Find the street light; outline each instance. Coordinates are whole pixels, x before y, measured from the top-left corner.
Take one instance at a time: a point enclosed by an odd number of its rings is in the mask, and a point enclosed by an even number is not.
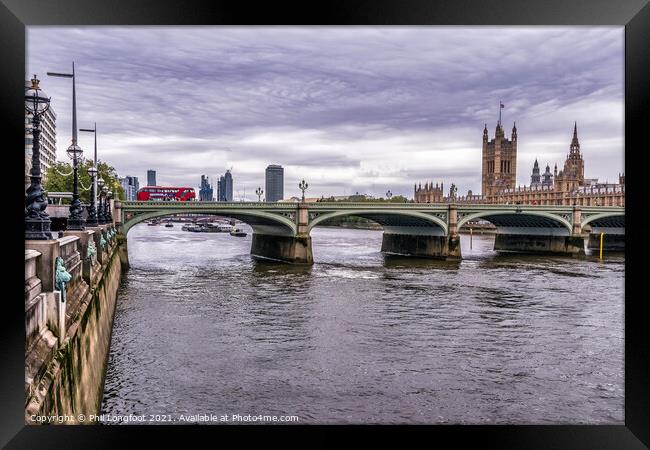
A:
[[[300,190],[301,188],[302,194],[302,200],[303,204],[305,201],[305,197],[304,193],[307,188],[308,188],[308,184],[304,182],[306,181],[303,179],[299,185]]]
[[[26,189],[25,226],[25,239],[43,240],[52,239],[52,235],[50,229],[51,221],[45,210],[47,206],[41,181],[42,175],[40,161],[40,123],[41,117],[49,108],[50,100],[40,88],[38,79],[35,74],[31,86],[25,93],[25,110],[32,115],[33,144],[32,159],[32,166],[30,172],[30,186]]]
[[[107,223],[112,224],[113,220],[111,211],[110,202],[110,201],[113,197],[113,192],[109,190],[107,193],[105,203],[105,214],[107,221]]]
[[[78,164],[84,151],[74,142],[67,149],[67,154],[73,161],[73,199],[69,210],[70,212],[67,223],[67,229],[72,230],[84,230],[84,220],[81,215],[83,210],[79,197],[78,186]]]
[[[108,189],[105,184],[104,180],[100,177],[97,181],[98,186],[99,200],[98,215],[97,213],[98,219],[98,224],[102,224],[106,223],[106,219],[102,200],[104,195],[105,190],[107,191]]]
[[[82,149],[77,144],[77,129],[76,106],[76,86],[75,79],[74,62],[72,62],[72,74],[63,73],[47,72],[49,76],[72,78],[72,142],[67,151],[68,156],[73,160],[73,199],[70,208],[70,212],[67,223],[67,229],[72,230],[84,230],[84,220],[81,215],[83,209],[79,199],[78,186],[78,161],[81,157],[83,153]]]
[[[262,201],[261,200],[261,196],[263,193],[263,189],[262,191],[261,187],[258,187],[256,191],[255,192],[258,196],[258,202]]]
[[[90,132],[94,133],[94,154],[93,167],[87,170],[91,178],[91,182],[90,203],[87,209],[88,215],[86,222],[89,226],[98,226],[98,219],[96,207],[97,198],[97,181],[96,176],[98,172],[97,167],[97,143],[96,122],[94,125],[94,129],[81,129],[78,131],[86,132]]]

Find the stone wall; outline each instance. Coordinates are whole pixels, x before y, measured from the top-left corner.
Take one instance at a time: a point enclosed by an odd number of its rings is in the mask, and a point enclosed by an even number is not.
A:
[[[107,357],[109,349],[118,288],[121,280],[122,269],[119,246],[114,236],[105,248],[103,261],[99,267],[96,259],[89,257],[81,258],[84,265],[93,264],[97,270],[93,270],[90,286],[83,280],[82,273],[71,250],[64,251],[73,264],[79,281],[67,290],[67,305],[72,307],[65,312],[64,336],[53,336],[61,333],[54,325],[46,328],[43,339],[38,340],[27,349],[26,360],[26,401],[25,420],[27,424],[39,423],[31,419],[33,415],[67,415],[74,418],[63,423],[80,423],[77,418],[81,413],[87,417],[98,414],[101,405]],[[56,290],[45,308],[51,308],[50,315],[55,316],[60,296]],[[32,325],[31,341],[34,341],[34,329],[36,325]],[[31,259],[43,258],[30,253]],[[32,274],[29,286],[35,284]],[[35,317],[31,322],[38,322]]]

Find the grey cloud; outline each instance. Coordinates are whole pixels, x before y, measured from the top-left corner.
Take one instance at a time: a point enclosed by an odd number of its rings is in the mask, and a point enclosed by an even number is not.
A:
[[[516,119],[519,130],[520,162],[517,182],[527,183],[531,168],[521,165],[535,158],[560,163],[568,147],[574,119],[578,121],[589,177],[612,178],[623,168],[623,29],[607,27],[502,27],[455,28],[451,27],[121,27],[29,27],[28,32],[28,73],[38,73],[57,113],[59,157],[63,159],[70,135],[70,81],[45,77],[45,71],[70,71],[70,60],[77,62],[79,123],[82,127],[97,120],[103,157],[113,163],[122,175],[131,174],[144,178],[146,168],[157,168],[160,180],[197,186],[201,173],[221,173],[231,164],[244,168],[239,181],[251,185],[263,181],[263,161],[302,168],[307,179],[320,168],[355,169],[358,177],[365,171],[381,177],[387,174],[375,167],[382,160],[419,164],[414,155],[452,147],[474,146],[474,157],[461,161],[461,171],[414,166],[390,186],[366,186],[377,194],[434,178],[459,185],[459,191],[480,191],[480,150],[483,122],[493,135],[500,99],[505,103],[504,120],[507,130]],[[324,190],[357,185],[353,174],[324,184]],[[395,134],[421,136],[412,146],[391,144]],[[250,136],[274,136],[265,146],[248,143]],[[153,144],[132,139],[151,136]],[[300,135],[300,130],[320,132]],[[607,140],[608,148],[596,143]],[[186,155],[180,165],[177,155]],[[368,152],[369,145],[380,146]]]

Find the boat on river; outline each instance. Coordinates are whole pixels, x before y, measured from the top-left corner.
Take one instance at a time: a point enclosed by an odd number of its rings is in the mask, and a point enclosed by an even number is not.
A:
[[[230,234],[232,236],[240,237],[244,237],[248,234],[242,230],[238,228],[232,227]]]
[[[204,231],[209,232],[215,232],[219,233],[230,232],[232,228],[230,225],[224,224],[217,224],[207,223],[205,224],[204,225]]]
[[[171,227],[175,226],[170,222],[167,222],[165,225],[165,227]]]

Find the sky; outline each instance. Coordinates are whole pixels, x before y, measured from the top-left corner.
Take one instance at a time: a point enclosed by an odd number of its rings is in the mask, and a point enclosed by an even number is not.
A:
[[[303,177],[308,183],[307,198],[358,193],[384,197],[386,191],[412,197],[414,183],[455,183],[459,194],[480,193],[482,132],[486,123],[492,140],[502,103],[502,122],[508,138],[515,120],[518,134],[517,184],[528,185],[534,160],[561,168],[568,153],[575,121],[585,163],[585,176],[615,183],[624,168],[624,27],[460,27],[422,26],[250,27],[236,26],[60,27],[30,26],[27,30],[27,79],[37,74],[57,116],[57,160],[68,161],[65,150],[71,143],[72,80],[46,76],[46,72],[70,72],[75,61],[78,128],[91,128],[97,122],[99,159],[113,165],[120,176],[138,176],[141,186],[146,185],[146,169],[156,169],[158,185],[199,186],[202,173],[214,181],[228,169],[232,169],[235,199],[257,200],[255,189],[264,186],[264,170],[268,164],[281,164],[285,170],[285,198],[301,195],[297,185]],[[79,133],[79,142],[87,157],[92,157],[93,133]]]

